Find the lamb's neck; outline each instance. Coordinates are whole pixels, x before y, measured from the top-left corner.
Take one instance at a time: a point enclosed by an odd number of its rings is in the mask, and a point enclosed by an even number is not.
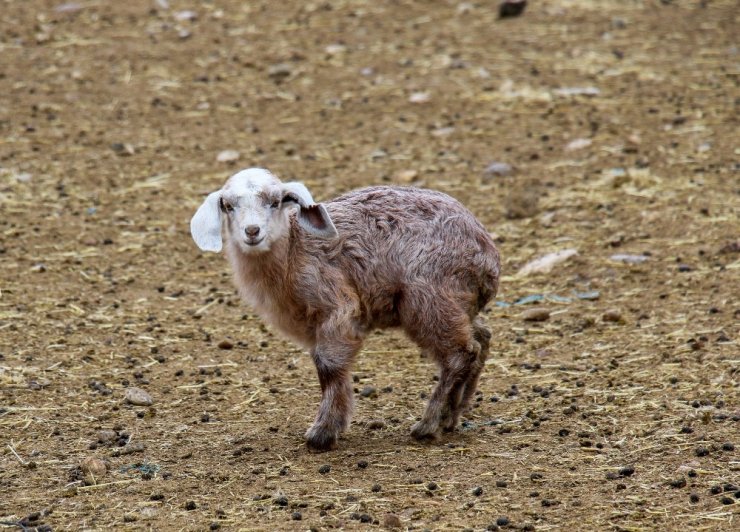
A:
[[[289,254],[289,242],[285,240],[274,243],[268,251],[262,253],[246,254],[233,247],[230,250],[229,256],[234,272],[238,276],[237,283],[241,288],[248,288],[250,292],[257,291],[261,292],[262,296],[268,296],[285,289],[290,267]],[[248,297],[249,302],[253,302],[253,297]]]

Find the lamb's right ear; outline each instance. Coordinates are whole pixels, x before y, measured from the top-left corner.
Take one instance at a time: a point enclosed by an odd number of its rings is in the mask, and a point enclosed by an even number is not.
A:
[[[201,250],[205,251],[220,252],[222,248],[221,227],[221,220],[219,208],[220,191],[210,193],[192,218],[190,224],[191,234],[195,242]]]

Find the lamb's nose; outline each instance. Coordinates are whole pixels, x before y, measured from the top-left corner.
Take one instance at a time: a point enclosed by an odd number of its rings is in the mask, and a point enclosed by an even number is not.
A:
[[[250,225],[245,228],[245,232],[248,237],[252,238],[257,237],[260,231],[260,227],[257,225]]]

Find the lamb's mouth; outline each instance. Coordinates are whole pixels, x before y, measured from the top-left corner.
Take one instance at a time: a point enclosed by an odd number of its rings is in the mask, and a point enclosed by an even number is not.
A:
[[[264,239],[264,236],[260,238],[255,240],[256,239],[246,239],[245,241],[246,245],[251,247],[259,245]]]

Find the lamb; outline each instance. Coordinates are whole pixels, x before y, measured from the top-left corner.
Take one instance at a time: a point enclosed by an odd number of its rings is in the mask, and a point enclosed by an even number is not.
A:
[[[305,436],[309,450],[324,451],[336,448],[338,435],[348,427],[352,408],[351,366],[367,334],[377,328],[399,327],[440,367],[439,379],[420,421],[412,427],[411,435],[418,440],[434,440],[440,428],[452,432],[473,396],[488,353],[491,335],[478,314],[497,292],[500,272],[500,256],[488,232],[462,204],[444,193],[411,187],[377,186],[355,190],[330,201],[316,204],[305,186],[297,182],[283,183],[266,169],[250,168],[231,176],[221,190],[209,194],[191,220],[191,235],[201,250],[220,252],[224,246],[240,294],[266,321],[310,352],[319,377],[322,396],[317,416]]]

